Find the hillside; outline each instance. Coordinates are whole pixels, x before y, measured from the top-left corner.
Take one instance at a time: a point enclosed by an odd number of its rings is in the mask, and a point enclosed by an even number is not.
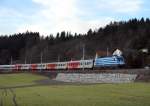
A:
[[[108,25],[104,27],[97,30],[93,31],[91,29],[86,33],[88,34],[73,34],[64,31],[60,33],[57,33],[56,37],[53,36],[55,35],[50,35],[46,37],[42,37],[38,32],[32,32],[20,33],[12,35],[4,35],[0,36],[0,64],[9,64],[12,59],[14,64],[15,63],[39,63],[41,60],[41,55],[42,57],[42,61],[45,62],[60,61],[77,60],[82,58],[82,50],[84,45],[85,51],[85,59],[87,59],[94,58],[97,51],[98,52],[104,56],[107,49],[111,53],[117,48],[123,51],[123,54],[125,58],[127,65],[127,67],[142,67],[150,63],[150,53],[142,53],[141,49],[148,49],[150,52],[150,19],[143,19],[143,18],[139,20],[137,19],[132,19],[126,22],[127,21],[116,22],[112,22]]]

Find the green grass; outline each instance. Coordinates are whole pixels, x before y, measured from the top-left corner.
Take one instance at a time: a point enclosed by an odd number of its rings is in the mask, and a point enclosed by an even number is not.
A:
[[[27,87],[23,88],[5,89],[0,89],[0,105],[7,106],[14,106],[15,102],[16,102],[18,106],[150,106],[150,83],[132,83],[128,84],[106,84],[86,85],[54,85]],[[24,77],[25,79],[25,76],[30,79],[29,76],[34,76],[34,80],[38,77],[37,79],[44,78],[46,77],[43,77],[30,74],[24,75],[21,77],[22,73],[17,75],[15,74],[13,75],[18,77],[18,79]],[[21,83],[28,83],[28,82],[32,83],[31,79],[31,81],[24,81]]]
[[[0,74],[0,87],[4,87],[15,86],[26,85],[31,84],[35,84],[35,82],[36,80],[47,79],[46,77],[38,75],[27,73],[20,73],[16,74]]]
[[[32,106],[79,106],[150,106],[150,84],[144,83],[134,83],[130,84],[107,84],[89,85],[73,86],[69,85],[61,86],[49,86],[33,87],[20,89],[16,89],[14,90],[17,96],[16,100],[17,99],[19,106],[27,106],[25,105]]]

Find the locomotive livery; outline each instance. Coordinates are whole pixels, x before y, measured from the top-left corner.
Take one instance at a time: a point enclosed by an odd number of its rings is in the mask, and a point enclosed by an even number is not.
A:
[[[95,68],[110,67],[119,67],[124,65],[125,63],[124,59],[121,53],[119,52],[121,51],[116,50],[113,54],[112,56],[100,57],[94,58],[96,59],[83,60],[73,61],[59,62],[45,63],[29,64],[22,64],[6,65],[0,65],[0,70],[6,71],[5,70],[13,71],[13,70],[17,71],[22,70],[20,71],[31,70],[33,71],[40,70],[52,71],[59,70],[63,70],[80,69],[91,69]]]

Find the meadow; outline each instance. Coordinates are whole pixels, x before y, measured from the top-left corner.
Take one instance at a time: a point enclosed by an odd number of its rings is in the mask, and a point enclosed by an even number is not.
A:
[[[36,84],[35,80],[36,81],[37,80],[48,79],[48,78],[43,76],[30,73],[18,73],[14,74],[0,74],[0,87],[9,87],[10,85],[10,87],[14,86],[29,85]]]
[[[16,74],[4,75],[6,74],[0,75],[0,85],[1,87],[6,86],[4,87],[8,86],[8,88],[1,88],[0,91],[0,106],[150,106],[150,83],[138,83],[118,84],[102,84],[82,85],[78,85],[74,84],[70,85],[48,85],[30,86],[18,88],[11,88],[11,86],[18,85],[36,84],[36,80],[48,79],[47,77],[43,76],[26,73],[22,73],[24,74]]]

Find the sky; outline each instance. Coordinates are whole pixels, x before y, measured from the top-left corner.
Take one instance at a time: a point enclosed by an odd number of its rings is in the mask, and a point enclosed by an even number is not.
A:
[[[103,27],[108,24],[112,21],[126,21],[133,18],[137,18],[140,19],[141,17],[148,18],[150,17],[150,1],[146,0],[0,0],[0,33],[1,35],[8,34],[12,34],[21,32],[32,31],[40,32],[40,34],[45,35],[56,34],[57,32],[66,31],[73,33],[86,33],[90,28],[94,30],[96,30],[101,27]]]

